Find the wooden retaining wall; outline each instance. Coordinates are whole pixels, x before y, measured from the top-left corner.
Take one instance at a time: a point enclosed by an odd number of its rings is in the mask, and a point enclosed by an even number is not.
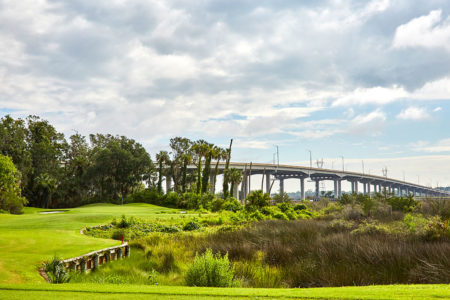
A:
[[[76,257],[64,260],[62,262],[67,270],[75,271],[79,271],[83,273],[88,272],[99,267],[101,265],[110,261],[118,260],[130,256],[130,247],[127,242],[126,242],[121,245],[107,248],[95,251]]]

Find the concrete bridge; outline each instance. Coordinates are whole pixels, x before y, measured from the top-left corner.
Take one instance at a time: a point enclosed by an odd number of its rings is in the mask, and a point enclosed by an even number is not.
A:
[[[372,192],[380,192],[385,190],[389,192],[393,192],[399,196],[411,194],[416,197],[425,197],[429,196],[438,197],[449,197],[450,193],[429,187],[381,176],[345,171],[288,165],[263,164],[259,163],[246,163],[230,162],[230,168],[235,168],[243,172],[243,177],[240,194],[237,185],[233,192],[233,196],[241,200],[245,199],[250,191],[250,183],[252,175],[263,175],[263,180],[265,180],[266,192],[269,192],[274,180],[279,180],[280,192],[284,193],[284,181],[290,179],[295,179],[299,180],[301,199],[305,199],[305,179],[308,178],[315,182],[315,196],[319,199],[320,182],[326,180],[334,182],[334,197],[338,197],[342,196],[341,183],[344,180],[351,182],[351,192],[369,194]],[[222,161],[219,165],[219,173],[222,174],[226,164]],[[191,165],[188,170],[193,171],[197,166]],[[213,173],[215,163],[211,164]],[[361,183],[362,185],[362,190],[358,190]]]

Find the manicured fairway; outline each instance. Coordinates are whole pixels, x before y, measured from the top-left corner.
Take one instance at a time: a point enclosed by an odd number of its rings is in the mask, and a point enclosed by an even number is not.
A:
[[[131,204],[122,206],[107,204],[85,206],[68,210],[67,212],[55,214],[39,214],[45,210],[34,208],[25,208],[25,214],[21,215],[0,214],[0,283],[44,282],[36,270],[43,260],[49,259],[55,254],[63,258],[67,258],[79,255],[95,250],[118,244],[117,241],[101,239],[80,235],[80,229],[86,226],[91,226],[110,222],[114,217],[119,218],[122,214],[145,218],[176,218],[181,216],[176,210],[145,204]]]
[[[448,299],[450,295],[450,289],[448,285],[402,285],[355,287],[331,288],[285,289],[219,288],[176,287],[160,286],[106,285],[81,284],[42,285],[19,284],[21,285],[0,285],[0,299],[22,299],[26,298],[39,299],[121,299],[220,299],[230,298],[235,299],[248,299],[269,298],[286,299],[290,298],[303,299]]]

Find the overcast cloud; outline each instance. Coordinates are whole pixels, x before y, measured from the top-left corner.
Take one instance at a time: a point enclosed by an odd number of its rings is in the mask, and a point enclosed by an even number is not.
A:
[[[0,0],[0,116],[8,114],[19,117],[35,114],[47,119],[68,136],[76,130],[84,134],[99,132],[127,135],[143,143],[152,154],[162,147],[167,147],[169,138],[175,136],[207,139],[226,146],[230,137],[236,138],[235,160],[269,161],[276,143],[283,147],[285,161],[303,160],[306,147],[325,157],[344,155],[357,158],[404,157],[430,154],[449,155],[450,63],[450,2],[446,0],[407,0],[251,1],[247,0],[197,1],[100,1]],[[409,147],[419,141],[427,143],[419,147]],[[450,176],[439,181],[450,185]]]

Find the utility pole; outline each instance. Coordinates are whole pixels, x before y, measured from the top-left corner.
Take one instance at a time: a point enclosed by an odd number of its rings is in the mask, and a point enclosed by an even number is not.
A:
[[[345,167],[344,160],[344,156],[340,156],[342,159],[342,169],[343,173],[345,170],[344,165]]]
[[[362,172],[364,175],[364,162],[362,159]]]

